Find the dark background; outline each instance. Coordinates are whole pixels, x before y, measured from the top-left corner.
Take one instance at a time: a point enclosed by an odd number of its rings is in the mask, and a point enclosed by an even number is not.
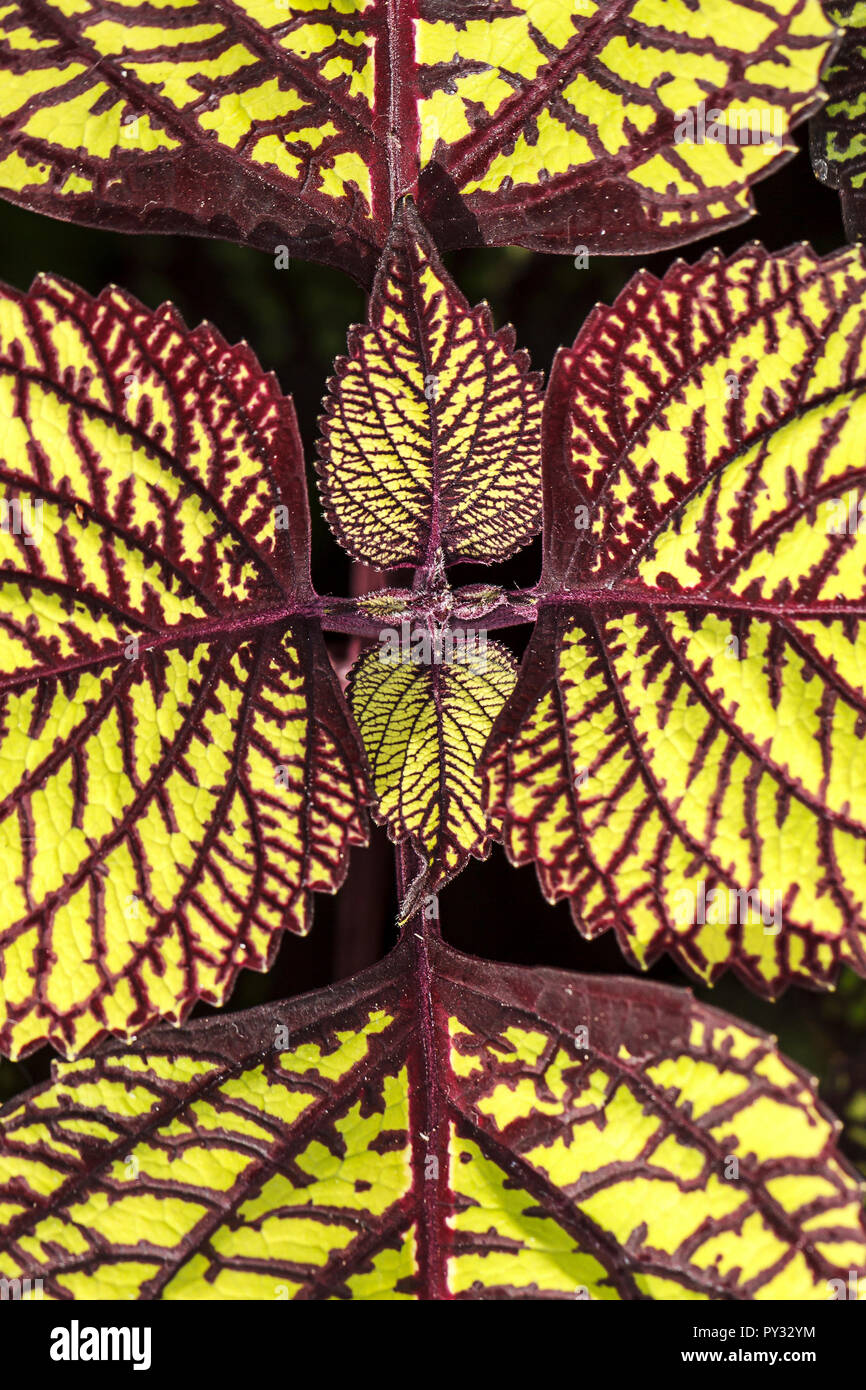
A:
[[[23,290],[38,271],[58,272],[96,294],[110,282],[124,286],[150,307],[172,299],[190,326],[210,317],[230,342],[247,339],[263,365],[276,373],[284,390],[294,396],[309,464],[314,458],[317,416],[334,357],[345,350],[346,328],[364,318],[364,293],[342,273],[296,260],[286,270],[276,270],[272,256],[220,242],[184,238],[132,237],[72,226],[0,203],[0,279]],[[455,946],[486,958],[609,974],[629,973],[612,933],[591,944],[581,938],[564,903],[551,908],[541,897],[533,869],[513,870],[497,846],[484,864],[474,861],[440,896],[442,934]],[[660,276],[673,256],[590,258],[588,269],[576,270],[572,257],[554,257],[509,248],[464,251],[447,257],[449,268],[470,302],[488,299],[497,326],[511,321],[537,369],[547,373],[557,346],[572,340],[595,302],[610,302],[642,264]],[[267,976],[244,971],[228,1007],[231,1011],[323,986],[377,959],[396,938],[393,851],[383,831],[374,829],[372,847],[354,853],[346,885],[337,898],[317,897],[314,927],[308,938],[285,937],[274,968]],[[695,986],[695,994],[779,1036],[781,1048],[820,1078],[822,1096],[842,1115],[858,1089],[866,1096],[866,983],[845,971],[835,996],[791,988],[775,1005],[758,999],[728,974],[713,991]],[[692,262],[715,244],[729,253],[753,238],[776,250],[805,239],[825,254],[844,242],[837,196],[814,180],[801,137],[801,153],[755,189],[758,216],[734,230],[682,249],[681,256]],[[349,563],[322,519],[311,480],[314,582],[320,593],[349,593]],[[504,567],[461,569],[459,583],[489,577],[503,583],[532,584],[538,576],[540,551],[537,542]],[[0,1063],[0,1102],[47,1075],[52,1053],[48,1048],[18,1064]],[[866,1161],[866,1102],[855,1103],[844,1140],[851,1155]],[[651,978],[683,986],[684,977],[665,959],[648,972]],[[506,635],[521,650],[530,629],[521,628]],[[335,638],[334,656],[345,658],[345,644]],[[195,1015],[214,1011],[199,1005]]]

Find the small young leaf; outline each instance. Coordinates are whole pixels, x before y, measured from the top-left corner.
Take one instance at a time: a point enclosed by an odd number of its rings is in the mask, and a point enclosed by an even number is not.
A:
[[[650,4],[643,0],[575,0],[574,4],[535,0],[455,6],[447,0],[345,0],[316,8],[289,0],[194,0],[160,6],[133,0],[107,7],[95,0],[20,0],[5,6],[0,24],[4,98],[0,110],[0,190],[13,201],[50,215],[128,231],[198,232],[342,265],[368,285],[400,196],[413,194],[440,247],[517,243],[541,250],[621,253],[674,245],[742,220],[750,210],[750,186],[793,150],[786,133],[817,106],[819,72],[834,33],[817,0],[699,0]]]
[[[535,861],[547,897],[570,898],[575,918],[587,936],[613,927],[630,961],[647,966],[665,949],[687,970],[712,981],[730,965],[755,989],[774,996],[792,980],[828,986],[843,962],[866,974],[866,646],[866,464],[866,268],[859,250],[820,260],[804,245],[774,256],[750,246],[727,262],[714,252],[695,266],[674,265],[661,282],[640,274],[612,308],[595,311],[571,350],[559,353],[549,388],[544,427],[545,559],[537,625],[514,696],[495,727],[486,755],[488,803],[514,863]]]
[[[833,0],[825,5],[827,16],[844,30],[842,42],[826,72],[824,82],[828,100],[810,124],[810,142],[813,167],[817,178],[840,192],[845,230],[849,240],[862,239],[866,234],[866,48],[866,15],[860,0]]]
[[[866,1244],[857,1178],[836,1151],[834,1123],[805,1076],[762,1034],[668,986],[486,964],[409,933],[389,958],[361,975],[320,993],[175,1030],[159,1028],[140,1041],[55,1070],[54,1080],[11,1102],[0,1121],[0,1278],[43,1281],[43,1295],[59,1299],[655,1299],[820,1300],[857,1295],[866,1274]]]
[[[447,628],[432,637],[428,630],[405,623],[403,633],[393,633],[393,639],[363,656],[350,676],[348,696],[365,747],[377,801],[376,816],[386,823],[394,841],[409,839],[423,860],[424,870],[402,908],[407,916],[422,891],[432,895],[463,868],[470,855],[483,859],[489,852],[492,832],[481,805],[481,783],[475,768],[495,719],[513,689],[517,667],[508,649],[487,640],[486,632]],[[393,651],[404,640],[409,649]]]
[[[506,327],[494,333],[487,306],[471,309],[441,265],[437,252],[410,204],[404,202],[398,211],[370,299],[367,327],[350,332],[348,359],[337,359],[337,374],[330,382],[319,448],[322,501],[335,535],[354,557],[381,568],[430,564],[440,549],[447,563],[460,560],[490,563],[506,558],[536,535],[541,521],[540,462],[540,375],[528,371],[528,355],[514,351],[514,331]]]
[[[335,682],[316,619],[303,615],[311,599],[304,469],[293,408],[245,346],[230,348],[208,324],[190,333],[170,305],[152,313],[115,288],[94,299],[63,281],[42,277],[28,295],[0,288],[0,417],[3,423],[0,523],[0,849],[7,874],[0,904],[0,1046],[18,1056],[48,1040],[64,1051],[76,1052],[106,1032],[130,1035],[158,1018],[182,1019],[198,997],[222,1003],[241,967],[268,968],[283,928],[302,933],[309,926],[311,890],[335,891],[344,877],[349,846],[364,839],[362,760],[352,722]]]

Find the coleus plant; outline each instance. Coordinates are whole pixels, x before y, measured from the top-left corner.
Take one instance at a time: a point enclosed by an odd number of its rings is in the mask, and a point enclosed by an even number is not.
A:
[[[833,31],[816,3],[785,5],[481,3],[464,17],[439,4],[296,6],[29,0],[2,13],[9,80],[0,132],[0,176],[9,195],[33,208],[117,228],[207,232],[320,257],[372,282],[366,325],[354,330],[326,394],[319,446],[320,495],[334,534],[353,558],[397,577],[353,601],[313,590],[304,461],[292,404],[248,350],[112,287],[96,298],[52,276],[0,294],[3,526],[0,530],[1,841],[10,872],[0,907],[0,1042],[12,1057],[51,1042],[64,1056],[51,1081],[14,1100],[0,1122],[0,1278],[41,1280],[51,1298],[571,1298],[826,1299],[866,1272],[859,1184],[811,1078],[781,1056],[774,1040],[666,985],[493,964],[456,952],[440,936],[439,895],[467,863],[501,839],[513,863],[534,862],[547,899],[567,898],[586,936],[613,929],[634,966],[668,953],[692,976],[711,983],[728,969],[771,998],[795,981],[826,989],[844,964],[865,975],[863,562],[859,524],[866,383],[866,263],[857,249],[820,259],[805,245],[772,256],[757,245],[636,277],[611,308],[597,308],[542,385],[513,336],[462,297],[439,258],[445,246],[506,239],[542,249],[652,249],[740,218],[752,180],[785,154],[785,144],[736,147],[675,138],[675,115],[694,101],[783,113],[786,126],[814,110]],[[224,1003],[241,968],[268,969],[283,932],[309,929],[312,893],[338,889],[371,811],[395,840],[402,928],[398,945],[373,968],[313,996],[184,1024],[196,1000]],[[489,582],[452,587],[450,566],[503,561],[542,531],[541,580],[520,592]],[[343,693],[327,654],[328,631],[365,644]],[[490,632],[535,624],[522,664]]]
[[[787,131],[820,106],[819,73],[834,34],[817,0],[588,0],[479,0],[458,6],[446,0],[117,0],[15,0],[3,10],[0,188],[6,197],[46,213],[128,231],[196,232],[293,252],[342,267],[369,285],[399,197],[412,193],[439,247],[516,243],[542,250],[641,251],[674,245],[742,220],[750,210],[750,186],[795,151]],[[726,123],[757,113],[777,138],[732,145],[679,136],[679,114],[700,105]]]

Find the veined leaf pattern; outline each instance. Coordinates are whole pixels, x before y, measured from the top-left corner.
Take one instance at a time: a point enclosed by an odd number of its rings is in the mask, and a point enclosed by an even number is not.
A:
[[[645,966],[666,949],[691,973],[712,981],[730,965],[752,988],[774,996],[792,980],[829,985],[842,962],[866,972],[866,807],[864,612],[866,565],[860,507],[866,485],[862,442],[866,411],[866,270],[859,250],[820,259],[802,245],[775,256],[749,246],[728,261],[712,252],[695,266],[675,265],[660,282],[642,273],[610,309],[597,309],[570,351],[560,352],[548,393],[544,427],[545,561],[538,622],[515,694],[495,727],[487,753],[488,803],[514,863],[535,862],[547,897],[570,899],[576,922],[588,936],[613,927],[629,960]]]
[[[810,1081],[761,1034],[669,987],[486,964],[409,933],[389,958],[353,980],[298,1000],[169,1030],[57,1069],[53,1080],[11,1103],[0,1120],[0,1278],[42,1280],[44,1296],[56,1299],[685,1299],[828,1300],[853,1271],[862,1280],[866,1259],[858,1180],[835,1150],[836,1124],[815,1097]]]
[[[49,1040],[65,1052],[78,1051],[106,1032],[129,1036],[159,1018],[182,1019],[197,998],[223,1002],[240,967],[268,968],[283,930],[307,930],[312,889],[334,891],[344,877],[349,846],[365,839],[363,778],[357,739],[309,608],[308,519],[302,459],[293,408],[245,346],[229,347],[209,324],[189,332],[170,305],[152,313],[117,288],[93,299],[66,282],[42,277],[28,295],[0,290],[0,415],[3,419],[0,584],[0,850],[7,873],[0,911],[0,1044],[15,1056]]]
[[[674,245],[743,219],[750,212],[750,185],[793,151],[786,132],[819,104],[819,72],[834,33],[817,0],[695,0],[582,0],[572,6],[539,0],[454,5],[444,0],[169,0],[149,4],[87,0],[19,0],[3,10],[0,55],[5,71],[0,117],[0,188],[9,199],[52,215],[119,229],[203,233],[293,252],[342,266],[368,284],[400,196],[414,193],[439,246],[516,243],[547,250],[635,251]],[[703,128],[720,119],[730,136],[717,142]],[[683,112],[694,116],[691,128],[680,129]]]
[[[757,246],[638,279],[557,358],[542,421],[539,379],[484,305],[472,310],[442,267],[442,250],[485,243],[592,254],[673,246],[748,216],[752,184],[792,152],[790,129],[815,110],[833,29],[817,0],[520,0],[459,6],[433,0],[13,0],[0,17],[0,195],[49,214],[117,229],[200,233],[324,260],[372,285],[367,326],[353,329],[325,403],[319,469],[325,512],[352,557],[383,569],[416,567],[413,586],[320,601],[309,580],[309,520],[295,410],[248,350],[111,288],[97,299],[48,276],[24,294],[0,288],[0,841],[8,881],[0,910],[0,1047],[19,1057],[47,1042],[76,1056],[0,1114],[0,1283],[38,1280],[52,1299],[797,1299],[849,1298],[866,1276],[862,1186],[835,1146],[840,1125],[772,1039],[667,987],[492,965],[460,955],[439,939],[435,893],[499,835],[514,863],[534,861],[548,898],[566,898],[587,936],[614,928],[630,961],[645,967],[665,950],[708,982],[730,966],[758,992],[833,982],[843,962],[866,975],[864,599],[866,266],[858,251],[820,260],[804,245],[772,257]],[[224,1002],[241,967],[268,968],[283,930],[307,931],[313,891],[339,888],[370,801],[398,844],[402,937],[390,956],[356,979],[292,1002],[178,1028],[196,1001]],[[849,232],[861,216],[859,7],[848,7],[830,107],[812,133],[818,174],[841,187]],[[544,570],[536,590],[448,586],[447,565],[507,559],[538,531],[544,497]],[[375,645],[353,665],[344,702],[322,640],[321,623]],[[538,620],[521,669],[484,629]],[[864,1095],[855,1069],[834,1081],[858,1143]]]
[[[350,331],[349,357],[337,361],[322,422],[319,471],[324,508],[338,540],[355,557],[380,567],[433,565],[434,560],[491,563],[506,558],[539,531],[541,519],[540,454],[541,391],[539,374],[529,373],[527,354],[514,351],[514,333],[509,327],[494,332],[486,305],[472,311],[442,266],[436,250],[411,205],[404,203],[398,211],[370,299],[367,326]]]
[[[834,0],[826,5],[827,16],[844,31],[842,41],[825,73],[825,84],[828,100],[810,123],[810,140],[813,169],[819,179],[839,191],[845,227],[849,240],[862,240],[866,232],[866,11],[860,0]]]
[[[403,916],[410,914],[422,892],[433,894],[462,869],[470,856],[486,858],[494,831],[485,814],[476,766],[495,720],[515,685],[516,663],[506,648],[471,629],[424,630],[406,622],[398,643],[397,633],[390,647],[383,644],[362,657],[350,675],[348,695],[369,762],[377,815],[387,826],[394,841],[408,840],[422,858],[423,870],[402,905]]]

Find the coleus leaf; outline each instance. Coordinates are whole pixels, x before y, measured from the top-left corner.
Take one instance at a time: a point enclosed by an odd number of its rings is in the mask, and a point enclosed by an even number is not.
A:
[[[866,18],[860,0],[833,0],[825,6],[828,17],[843,30],[842,42],[825,72],[825,84],[828,100],[810,124],[810,140],[813,168],[818,178],[840,193],[845,230],[849,240],[862,239],[866,233],[866,49]]]
[[[421,894],[434,894],[463,868],[470,857],[486,858],[494,830],[485,815],[477,764],[493,725],[515,685],[516,664],[509,650],[470,628],[431,630],[405,622],[401,633],[389,632],[390,640],[363,655],[349,676],[348,697],[367,755],[376,801],[374,815],[387,825],[394,841],[409,841],[424,865],[401,904],[401,916],[410,916]]]
[[[862,443],[866,417],[866,270],[859,250],[819,259],[804,245],[773,256],[751,245],[727,261],[713,251],[694,266],[675,264],[661,281],[641,273],[610,309],[596,309],[570,350],[558,354],[546,401],[544,430],[545,556],[538,622],[514,695],[496,725],[485,758],[488,803],[513,863],[535,862],[547,898],[567,898],[584,935],[613,928],[628,959],[643,967],[668,950],[687,971],[712,981],[730,965],[753,989],[775,996],[791,979],[826,987],[844,962],[866,974],[866,774],[864,770],[866,553],[859,507],[866,483]]]
[[[126,230],[199,232],[292,251],[344,267],[368,284],[400,195],[414,193],[439,246],[514,243],[545,250],[637,251],[674,245],[743,219],[750,210],[749,187],[792,150],[784,135],[819,103],[818,74],[834,33],[817,0],[697,0],[688,6],[642,0],[582,0],[573,7],[537,0],[455,7],[444,0],[285,0],[189,0],[156,4],[94,0],[20,0],[2,13],[4,92],[0,113],[0,187],[11,200],[55,216]],[[729,136],[721,142],[704,139],[705,118],[721,120]],[[699,122],[680,129],[683,111]]]
[[[365,839],[362,757],[311,609],[305,481],[294,410],[245,345],[230,348],[209,324],[190,332],[169,305],[152,313],[117,288],[94,299],[60,279],[40,278],[27,295],[0,289],[0,415],[3,421],[0,592],[0,846],[7,876],[0,906],[0,1044],[15,1056],[48,1040],[63,1051],[78,1051],[106,1032],[135,1033],[157,1018],[182,1019],[197,998],[223,1002],[240,967],[268,968],[283,929],[303,933],[309,924],[311,890],[335,891],[344,877],[349,846]]]
[[[822,1054],[829,1059],[829,1068],[822,1090],[832,1108],[843,1120],[845,1152],[866,1175],[866,1061],[861,1044],[866,1020],[866,981],[844,969],[834,991],[821,999],[816,1023]]]
[[[472,310],[447,273],[413,207],[405,200],[398,210],[369,301],[367,326],[349,332],[349,358],[339,358],[325,403],[319,465],[323,505],[337,539],[356,558],[381,568],[432,565],[435,559],[492,563],[507,557],[537,534],[541,520],[540,453],[541,394],[539,374],[528,372],[528,355],[514,350],[514,332],[509,326],[494,333],[487,305]]]
[[[43,1280],[43,1296],[61,1299],[751,1299],[822,1300],[834,1297],[832,1282],[866,1270],[866,1246],[857,1179],[835,1150],[836,1126],[803,1073],[780,1056],[773,1041],[680,991],[657,985],[495,965],[465,957],[424,934],[408,933],[389,958],[352,980],[294,1001],[167,1030],[55,1070],[54,1079],[7,1105],[0,1126],[0,1277]]]
[[[844,1112],[848,1133],[849,1142],[856,1154],[856,1161],[861,1171],[866,1172],[866,1089],[861,1088],[852,1092],[849,1098]]]

